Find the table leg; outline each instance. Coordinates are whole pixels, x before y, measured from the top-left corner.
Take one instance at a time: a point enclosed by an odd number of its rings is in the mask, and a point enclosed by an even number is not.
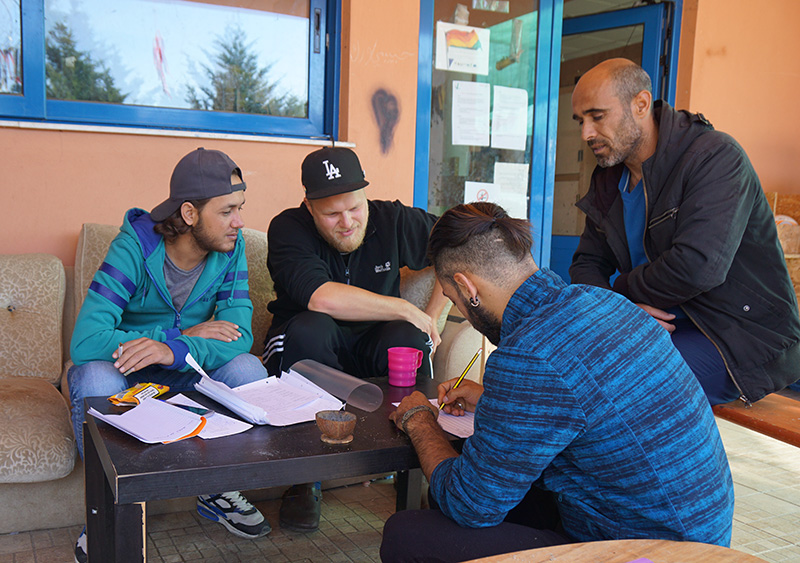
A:
[[[146,560],[145,543],[144,503],[121,505],[115,504],[113,492],[107,479],[89,425],[84,424],[84,450],[86,505],[87,551],[90,563],[141,562]]]
[[[409,509],[421,509],[422,484],[423,474],[421,469],[417,468],[405,471],[397,471],[396,477],[397,485],[396,510],[399,511]]]

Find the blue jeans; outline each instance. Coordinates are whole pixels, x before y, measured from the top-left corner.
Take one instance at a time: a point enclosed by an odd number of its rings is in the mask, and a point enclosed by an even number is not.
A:
[[[737,399],[740,393],[730,376],[719,352],[711,341],[687,318],[670,321],[677,327],[671,335],[672,343],[678,350],[700,383],[711,405],[726,403]]]
[[[72,415],[73,428],[79,453],[83,458],[83,441],[82,430],[85,417],[84,406],[84,398],[98,396],[109,397],[141,382],[149,382],[168,385],[171,391],[180,392],[194,390],[193,386],[201,377],[193,371],[185,372],[165,369],[159,365],[148,366],[125,377],[108,361],[94,361],[78,366],[72,366],[68,373],[68,378]],[[268,377],[266,370],[257,357],[250,354],[240,354],[219,368],[207,371],[210,377],[231,387],[237,386]]]

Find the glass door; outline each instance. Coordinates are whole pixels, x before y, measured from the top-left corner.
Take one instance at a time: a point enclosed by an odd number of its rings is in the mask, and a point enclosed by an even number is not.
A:
[[[572,118],[571,95],[575,84],[583,73],[604,60],[619,57],[631,59],[641,65],[650,75],[653,82],[654,98],[659,98],[663,83],[661,57],[665,20],[664,4],[659,4],[598,14],[567,17],[593,5],[587,0],[573,0],[565,5],[561,51],[560,76],[558,90],[558,119],[552,221],[552,243],[550,255],[550,267],[569,283],[568,268],[584,227],[584,216],[574,205],[587,192],[591,175],[596,165],[594,156],[581,139],[579,126]]]
[[[560,35],[560,0],[520,0],[508,1],[486,0],[436,0],[421,3],[420,59],[414,204],[437,215],[462,202],[490,201],[500,204],[513,216],[531,219],[537,244],[534,257],[540,260],[542,245],[546,242],[549,254],[549,227],[544,228],[543,217],[549,222],[551,211],[543,211],[548,162],[552,179],[553,158],[547,159],[548,122],[556,117],[548,109],[554,107],[550,85],[552,69],[554,38]]]

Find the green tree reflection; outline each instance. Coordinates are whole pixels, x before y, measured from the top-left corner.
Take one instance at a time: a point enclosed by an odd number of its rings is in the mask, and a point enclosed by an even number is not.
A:
[[[209,81],[209,85],[200,87],[188,86],[186,100],[193,108],[198,109],[294,117],[305,117],[307,112],[305,103],[296,96],[287,94],[279,94],[277,90],[278,83],[268,77],[273,64],[259,68],[257,56],[253,51],[253,43],[247,43],[246,36],[240,28],[229,28],[226,32],[227,37],[218,37],[215,43],[217,52],[209,57],[213,65],[203,65],[203,69]]]
[[[113,77],[103,61],[94,61],[89,53],[78,50],[71,30],[63,22],[58,22],[48,34],[46,41],[46,74],[47,80],[46,89],[47,97],[52,99],[94,101],[123,103],[127,95],[122,93],[115,87]]]

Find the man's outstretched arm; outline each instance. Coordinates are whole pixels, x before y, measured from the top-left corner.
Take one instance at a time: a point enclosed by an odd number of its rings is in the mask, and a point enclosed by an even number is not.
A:
[[[314,291],[308,304],[308,310],[325,313],[338,320],[345,321],[379,321],[402,320],[409,322],[427,334],[432,335],[436,329],[434,320],[426,313],[405,299],[380,295],[364,289],[336,282],[326,282]]]

